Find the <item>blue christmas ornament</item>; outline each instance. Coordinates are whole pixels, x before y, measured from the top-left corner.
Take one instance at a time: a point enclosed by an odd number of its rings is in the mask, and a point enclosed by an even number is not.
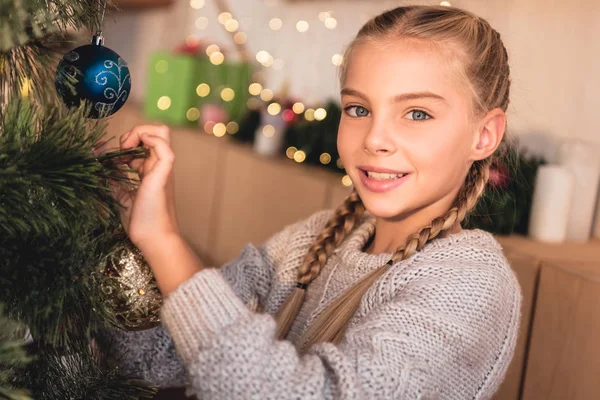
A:
[[[69,52],[59,63],[55,80],[55,87],[68,107],[78,107],[82,101],[87,101],[92,104],[89,116],[91,118],[99,118],[106,117],[115,113],[125,104],[131,89],[131,81],[130,72],[126,62],[115,52],[104,46],[104,39],[99,31],[92,39],[92,44],[81,46]]]

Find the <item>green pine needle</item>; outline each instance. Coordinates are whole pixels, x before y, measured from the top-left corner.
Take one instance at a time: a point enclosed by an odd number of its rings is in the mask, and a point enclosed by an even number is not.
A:
[[[90,345],[68,352],[63,352],[52,349],[41,349],[38,358],[21,378],[21,383],[32,390],[33,397],[37,400],[82,399],[89,400],[121,400],[150,399],[154,397],[156,389],[146,382],[131,376],[122,375],[118,367],[109,362],[107,358],[96,348]]]
[[[113,243],[119,222],[117,210],[118,204],[113,198],[108,185],[109,179],[133,187],[137,182],[129,181],[121,164],[128,159],[147,156],[147,151],[142,148],[112,152],[99,155],[94,154],[104,131],[104,123],[84,118],[89,108],[84,106],[72,111],[60,106],[40,108],[19,100],[10,103],[0,122],[0,299],[6,302],[12,316],[21,320],[29,326],[35,339],[46,344],[67,347],[75,340],[89,336],[91,321],[96,313],[110,319],[103,294],[88,286],[86,280]]]

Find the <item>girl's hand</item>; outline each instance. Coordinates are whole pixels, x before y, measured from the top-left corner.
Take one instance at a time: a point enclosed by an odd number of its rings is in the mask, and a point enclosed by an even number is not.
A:
[[[137,190],[131,191],[124,190],[122,186],[111,186],[114,196],[125,208],[121,210],[121,222],[133,243],[142,250],[158,244],[167,237],[179,235],[175,211],[173,174],[174,154],[170,146],[170,137],[169,128],[165,126],[147,125],[138,125],[121,137],[120,142],[121,149],[127,149],[142,145],[150,150],[150,156],[145,159],[136,159],[128,163],[129,167],[136,171],[140,178],[141,182]]]

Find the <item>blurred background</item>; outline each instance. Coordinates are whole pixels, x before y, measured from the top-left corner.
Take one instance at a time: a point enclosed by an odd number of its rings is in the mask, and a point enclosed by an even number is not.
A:
[[[104,26],[105,45],[118,53],[129,65],[133,87],[126,105],[109,119],[107,138],[117,138],[136,124],[161,122],[170,126],[177,162],[175,167],[178,217],[187,240],[205,262],[216,266],[236,256],[246,241],[258,244],[283,227],[324,208],[337,207],[352,188],[339,162],[335,144],[339,116],[337,71],[346,45],[368,19],[384,10],[409,3],[404,1],[222,0],[121,0],[108,12]],[[596,0],[454,0],[441,5],[464,8],[486,18],[501,34],[509,55],[512,78],[509,133],[517,140],[513,150],[492,168],[490,188],[467,225],[496,233],[520,281],[524,293],[523,320],[516,355],[497,399],[591,399],[600,397],[600,225],[600,136],[597,125],[600,85],[600,2]],[[409,4],[441,4],[437,1],[414,1]],[[174,392],[162,392],[159,396],[174,398]],[[88,33],[81,35],[81,41],[89,41]]]

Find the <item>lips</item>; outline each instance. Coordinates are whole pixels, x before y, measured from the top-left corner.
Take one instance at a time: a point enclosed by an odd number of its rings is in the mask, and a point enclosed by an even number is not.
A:
[[[367,190],[378,193],[388,192],[395,189],[403,184],[410,176],[410,172],[398,171],[384,168],[369,166],[362,166],[358,167],[362,184]]]

